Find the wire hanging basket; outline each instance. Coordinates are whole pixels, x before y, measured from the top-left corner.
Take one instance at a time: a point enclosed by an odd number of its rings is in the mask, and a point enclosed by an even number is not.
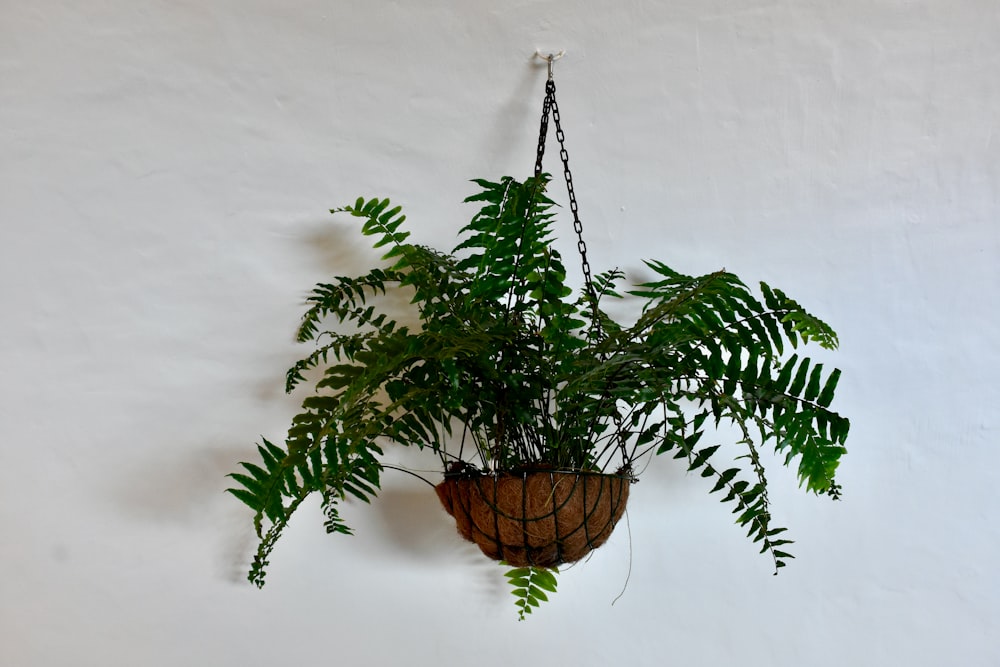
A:
[[[629,476],[586,472],[543,471],[491,474],[474,471],[449,475],[434,488],[446,511],[455,518],[459,534],[468,541],[474,542],[487,557],[516,566],[553,567],[578,561],[606,542],[625,510],[630,484]]]

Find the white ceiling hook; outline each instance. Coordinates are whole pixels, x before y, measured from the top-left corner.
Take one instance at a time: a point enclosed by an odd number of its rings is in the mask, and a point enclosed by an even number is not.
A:
[[[536,49],[534,57],[547,61],[548,71],[548,79],[553,80],[553,63],[565,55],[565,50],[560,50],[557,54],[549,53],[547,55]]]

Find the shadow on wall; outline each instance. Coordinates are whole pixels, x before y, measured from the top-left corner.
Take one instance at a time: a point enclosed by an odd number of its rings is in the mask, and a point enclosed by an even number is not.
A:
[[[488,143],[478,154],[488,156],[492,165],[524,164],[526,169],[533,165],[533,155],[528,156],[516,155],[515,151],[520,152],[518,142],[511,141],[511,137],[517,137],[537,131],[537,126],[541,114],[547,68],[545,63],[531,56],[531,61],[523,69],[523,73],[516,86],[494,115],[499,121],[492,129]],[[497,170],[491,168],[490,174]]]
[[[252,447],[249,443],[245,446],[209,445],[192,449],[182,449],[168,459],[142,462],[142,470],[132,469],[121,476],[122,484],[111,492],[110,500],[118,511],[128,519],[159,524],[173,524],[190,528],[192,532],[210,532],[219,546],[216,568],[220,576],[233,582],[244,580],[252,551],[256,544],[250,510],[224,491],[228,486],[227,474],[237,469],[239,461],[246,458]]]
[[[225,438],[213,442],[206,432],[204,440],[196,431],[210,427],[218,434],[219,428],[205,422],[203,411],[176,434],[161,433],[161,438],[174,439],[174,446],[144,451],[142,457],[118,473],[118,483],[105,492],[116,513],[130,520],[180,526],[193,533],[209,534],[217,552],[217,571],[226,581],[243,582],[258,540],[254,532],[251,511],[224,490],[232,484],[226,475],[240,471],[240,461],[254,462],[258,456],[253,438],[236,444]],[[485,594],[493,598],[493,589],[503,590],[498,568],[458,536],[453,520],[444,511],[433,489],[414,480],[401,480],[398,474],[386,469],[378,498],[363,510],[364,532],[373,536],[370,552],[374,557],[418,563],[436,563],[458,559],[462,564],[481,565],[490,588]],[[308,220],[290,242],[305,246],[309,252],[289,253],[305,255],[316,275],[312,283],[329,281],[333,275],[357,275],[378,264],[382,250],[371,250],[371,240],[360,235],[360,221],[343,214],[340,220]],[[242,387],[243,399],[234,406],[230,395],[230,407],[238,412],[225,418],[227,424],[263,419],[251,405],[282,403],[278,409],[293,414],[307,390],[284,395],[284,366],[271,376]],[[408,291],[399,290],[375,297],[404,325],[418,322]],[[287,422],[276,428],[264,422],[250,427],[261,430],[269,440],[278,445],[283,443]],[[288,338],[294,337],[297,320],[288,322]],[[294,358],[307,355],[311,347],[304,344]],[[305,283],[299,297],[306,297],[313,284]],[[439,476],[428,472],[427,478],[435,483]],[[233,374],[246,376],[245,368]],[[331,328],[338,328],[337,322],[328,322]]]
[[[422,485],[416,488],[394,488],[386,485],[373,502],[371,515],[376,519],[364,529],[377,531],[380,540],[390,547],[385,554],[398,554],[407,561],[439,562],[455,552],[457,547],[463,546],[453,522],[443,509],[433,489],[429,486]],[[385,471],[383,478],[393,475],[393,471]]]
[[[500,607],[508,603],[510,597],[509,588],[503,574],[509,567],[486,558],[475,545],[461,538],[454,521],[443,509],[433,489],[427,485],[408,489],[385,488],[371,507],[376,520],[364,526],[366,531],[378,530],[378,557],[391,559],[409,567],[418,565],[437,570],[444,568],[461,573],[461,585],[464,593],[492,607]]]
[[[373,267],[388,268],[390,261],[380,259],[389,249],[385,248],[377,249],[371,248],[377,237],[364,237],[361,232],[362,220],[343,212],[320,223],[311,224],[300,240],[318,260],[320,268],[312,284],[303,285],[303,300],[317,283],[328,282],[335,276],[346,276],[353,277],[367,274]],[[410,302],[412,295],[410,290],[398,290],[376,295],[368,303],[379,303],[378,308],[395,319],[399,324],[413,326],[419,323],[415,308]],[[332,329],[342,330],[332,318],[325,323]],[[302,346],[302,357],[310,351],[308,346]],[[297,322],[289,322],[289,329],[294,332]],[[304,304],[301,311],[307,310]]]
[[[217,572],[226,580],[243,583],[258,541],[253,528],[251,511],[224,490],[231,485],[226,475],[239,469],[239,461],[252,459],[254,445],[209,445],[156,461],[143,463],[144,468],[122,476],[123,485],[113,490],[110,499],[116,510],[129,519],[146,523],[173,524],[198,532],[210,533],[217,546]],[[444,511],[433,489],[429,485],[407,488],[394,480],[392,469],[383,473],[383,487],[371,506],[349,501],[344,505],[345,517],[358,533],[354,537],[330,536],[330,540],[352,540],[353,547],[366,551],[365,557],[431,565],[458,559],[465,564],[483,560],[478,550],[458,536],[453,520]]]

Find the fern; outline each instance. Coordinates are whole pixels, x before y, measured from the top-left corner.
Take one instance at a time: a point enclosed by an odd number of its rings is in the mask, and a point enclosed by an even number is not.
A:
[[[630,472],[641,457],[668,454],[711,482],[710,491],[732,510],[736,522],[773,562],[776,573],[791,557],[785,528],[774,524],[762,454],[770,446],[784,464],[795,467],[802,488],[839,498],[836,475],[851,425],[831,408],[841,374],[801,354],[802,345],[838,346],[834,330],[780,290],[761,282],[756,292],[726,270],[690,277],[658,261],[645,262],[654,278],[624,291],[622,271],[597,272],[592,285],[575,296],[560,254],[553,244],[553,202],[545,196],[548,175],[524,180],[475,181],[481,190],[465,200],[480,207],[449,253],[409,242],[404,213],[387,199],[363,199],[332,211],[355,216],[374,247],[383,249],[383,265],[357,277],[338,276],[317,285],[309,295],[296,339],[313,347],[285,373],[286,391],[310,386],[281,446],[263,439],[254,461],[241,463],[229,492],[252,509],[259,546],[249,573],[252,583],[262,585],[273,548],[295,511],[311,493],[321,496],[327,532],[351,534],[338,509],[347,496],[370,502],[379,492],[383,443],[432,449],[446,466],[516,470],[531,468]],[[521,619],[555,590],[555,571],[528,567],[508,571]],[[379,307],[379,296],[400,289],[411,295],[419,326],[402,326]],[[644,304],[634,323],[620,323],[603,310],[608,299],[637,298]],[[728,448],[701,444],[708,432],[729,427],[738,430],[737,457],[721,461]],[[457,423],[472,453],[447,451]]]
[[[528,566],[514,568],[504,573],[512,589],[511,593],[516,597],[515,605],[518,611],[519,621],[523,621],[542,602],[548,601],[547,593],[555,593],[557,588],[556,569]]]
[[[332,314],[341,322],[346,320],[353,321],[360,326],[369,325],[379,328],[383,326],[387,318],[381,314],[376,315],[373,308],[361,308],[366,304],[369,293],[386,293],[386,283],[402,281],[402,276],[399,272],[374,269],[366,275],[357,278],[339,277],[335,278],[333,283],[321,283],[316,286],[306,301],[312,305],[304,315],[296,336],[298,342],[306,342],[314,339],[318,332],[318,325],[323,319]]]

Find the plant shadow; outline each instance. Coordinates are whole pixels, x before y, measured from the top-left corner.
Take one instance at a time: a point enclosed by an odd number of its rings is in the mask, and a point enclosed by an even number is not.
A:
[[[335,276],[358,276],[367,273],[372,267],[387,268],[391,261],[381,259],[384,252],[371,248],[375,240],[362,236],[360,222],[352,223],[349,214],[340,214],[339,219],[310,223],[300,241],[312,254],[321,272],[315,282],[328,282]],[[385,293],[379,293],[369,297],[367,302],[397,321],[401,325],[414,325],[419,323],[415,307],[409,302],[413,294],[408,290],[387,289]],[[331,329],[341,330],[332,322],[327,322]]]
[[[229,486],[226,475],[238,470],[239,461],[248,458],[255,452],[249,443],[245,446],[225,445],[209,445],[153,461],[145,460],[140,471],[134,468],[122,478],[125,482],[110,491],[110,500],[116,509],[127,518],[139,521],[182,526],[192,531],[211,534],[220,546],[215,565],[216,574],[229,581],[244,580],[256,539],[250,510],[224,491]]]
[[[113,513],[129,521],[180,526],[189,532],[210,534],[217,545],[216,569],[220,576],[231,581],[243,581],[257,540],[253,527],[251,510],[224,491],[233,484],[227,475],[241,470],[240,461],[256,461],[255,437],[233,439],[199,436],[197,432],[219,424],[266,414],[294,414],[304,394],[284,394],[284,371],[311,350],[307,344],[277,351],[260,350],[255,358],[266,367],[261,372],[229,369],[241,396],[230,394],[228,403],[203,406],[218,416],[205,420],[203,414],[189,416],[189,425],[179,427],[176,418],[157,432],[137,456],[120,462],[120,470],[110,485],[97,491]],[[362,236],[359,222],[345,214],[338,217],[312,216],[296,221],[294,231],[281,236],[282,254],[302,260],[296,268],[305,271],[312,283],[327,282],[335,275],[354,276],[386,263],[381,260],[382,251],[371,249],[373,239]],[[373,504],[376,527],[383,539],[391,543],[399,553],[421,560],[434,558],[461,542],[431,488],[409,488],[391,482]],[[391,289],[370,299],[404,326],[418,322],[408,291]],[[281,423],[277,428],[262,415],[258,427],[276,444],[282,444],[287,423]],[[288,321],[288,339],[293,340],[297,320]],[[296,297],[304,301],[312,286],[308,283]],[[330,329],[341,325],[329,320]],[[163,408],[164,420],[170,410]]]

